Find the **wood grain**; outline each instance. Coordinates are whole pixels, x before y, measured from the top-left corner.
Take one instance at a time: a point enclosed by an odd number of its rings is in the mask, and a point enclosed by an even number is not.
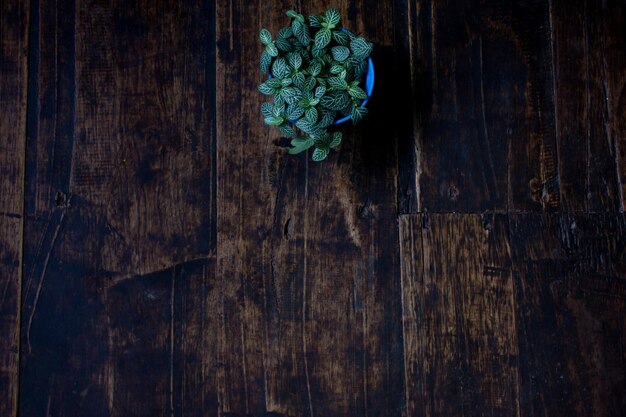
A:
[[[403,312],[407,414],[411,416],[459,416],[463,415],[482,416],[520,415],[518,374],[519,370],[518,341],[516,324],[515,285],[510,263],[510,250],[506,220],[504,216],[456,215],[433,215],[404,216],[400,217],[400,237],[402,258]]]
[[[423,58],[411,61],[411,73],[426,78],[425,88],[413,91],[420,115],[415,146],[420,157],[412,169],[418,176],[419,202],[405,208],[442,212],[479,212],[485,210],[538,211],[607,211],[620,212],[624,210],[623,182],[624,172],[623,117],[617,116],[623,107],[624,75],[624,38],[623,33],[624,3],[545,1],[521,2],[459,2],[452,4],[418,0],[415,5],[416,14],[409,14],[409,34],[417,32],[414,48]]]
[[[563,0],[438,2],[430,0],[248,1],[6,0],[0,7],[0,374],[0,416],[220,416],[227,417],[406,416],[626,416],[626,326],[626,251],[625,230],[626,120],[626,4],[619,0],[567,2]],[[368,118],[358,127],[345,125],[343,146],[322,163],[284,153],[285,140],[260,118],[259,28],[275,31],[287,23],[286,9],[318,14],[330,7],[339,7],[346,26],[374,41],[375,87]]]
[[[626,306],[624,273],[626,269],[624,230],[626,223],[623,215],[547,215],[525,214],[475,215],[422,214],[400,217],[406,393],[408,415],[510,415],[533,416],[539,415],[610,416],[624,414],[624,338],[626,328],[622,319]]]
[[[521,403],[523,415],[613,416],[626,414],[625,391],[626,324],[623,319],[626,307],[626,240],[624,215],[582,215],[546,216],[521,215],[510,217],[512,253],[516,276],[516,293],[518,313],[517,326],[519,336]]]
[[[27,97],[27,53],[29,8],[21,1],[4,1],[0,6],[0,104],[0,187],[0,416],[13,417],[17,412],[19,373],[20,294],[22,277],[24,166],[26,135]]]
[[[205,330],[211,310],[174,314],[192,288],[210,296],[207,286],[214,275],[211,260],[215,252],[214,107],[214,48],[210,26],[213,13],[210,2],[181,5],[149,1],[138,3],[90,1],[57,3],[33,1],[37,13],[31,20],[31,73],[30,85],[37,86],[30,112],[26,169],[26,198],[24,304],[22,324],[20,415],[129,415],[168,415],[196,399],[184,396],[202,394],[211,403],[212,385],[185,392],[182,387],[195,377],[185,369],[190,360],[209,368],[216,366],[209,348],[198,360],[188,354],[188,345],[196,342],[192,333],[181,330],[197,326]]]
[[[397,158],[394,132],[387,132],[375,119],[391,117],[393,110],[384,106],[395,90],[395,69],[383,63],[393,59],[393,3],[344,2],[340,8],[346,25],[376,41],[374,59],[379,79],[371,106],[372,120],[357,129],[347,128],[345,146],[322,165],[310,162],[305,155],[290,158],[275,144],[280,137],[263,124],[258,114],[263,97],[254,89],[261,79],[258,67],[259,48],[257,34],[262,24],[274,32],[288,20],[283,14],[290,4],[283,2],[225,2],[218,3],[218,98],[218,270],[222,274],[224,329],[221,359],[223,363],[224,411],[239,416],[265,412],[301,416],[330,415],[397,415],[402,408],[398,249],[395,231]],[[331,2],[302,2],[297,9],[306,14],[323,12]]]
[[[625,173],[622,153],[624,145],[620,138],[624,136],[623,117],[617,116],[624,107],[623,99],[619,97],[624,88],[626,77],[621,69],[625,63],[624,55],[616,51],[626,48],[626,40],[620,35],[619,22],[623,22],[626,10],[623,2],[576,2],[554,1],[552,5],[554,32],[557,109],[558,124],[557,135],[560,152],[559,160],[561,184],[561,196],[564,209],[579,211],[624,211],[624,201],[622,180]]]

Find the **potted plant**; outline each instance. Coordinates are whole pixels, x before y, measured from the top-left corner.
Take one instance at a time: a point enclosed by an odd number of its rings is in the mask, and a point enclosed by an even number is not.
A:
[[[267,29],[260,30],[260,41],[264,47],[260,61],[261,72],[269,76],[259,87],[260,92],[273,97],[272,101],[261,104],[261,112],[266,124],[278,127],[281,133],[291,139],[290,154],[296,154],[313,148],[312,159],[317,162],[325,159],[332,148],[336,148],[342,141],[342,133],[337,131],[329,132],[330,127],[351,120],[354,124],[360,121],[369,113],[365,106],[373,90],[374,70],[371,55],[373,44],[342,26],[340,12],[336,9],[330,9],[322,15],[313,15],[306,18],[293,10],[286,13],[291,19],[290,25],[281,29],[275,38]]]

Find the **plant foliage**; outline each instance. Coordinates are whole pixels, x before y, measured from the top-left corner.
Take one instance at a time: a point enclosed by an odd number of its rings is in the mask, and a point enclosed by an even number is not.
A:
[[[341,16],[337,9],[330,9],[322,15],[304,16],[291,10],[286,13],[291,19],[290,25],[281,29],[275,38],[266,28],[260,31],[260,41],[264,48],[260,60],[261,73],[269,74],[269,78],[259,86],[259,92],[272,97],[271,102],[262,103],[261,112],[266,124],[277,127],[283,135],[292,138],[289,153],[294,154],[313,149],[312,156],[313,161],[325,160],[331,149],[339,146],[342,139],[342,132],[329,132],[329,128],[337,118],[350,115],[353,123],[359,123],[368,113],[362,102],[369,97],[362,87],[368,66],[367,61],[372,51],[373,44],[344,28],[341,23]]]

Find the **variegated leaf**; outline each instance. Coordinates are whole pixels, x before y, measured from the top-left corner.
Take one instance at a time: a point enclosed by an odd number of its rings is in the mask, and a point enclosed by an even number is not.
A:
[[[324,146],[325,147],[317,147],[314,151],[312,155],[312,160],[318,162],[323,160],[327,157],[329,152],[329,148]]]
[[[334,8],[330,8],[332,9],[327,10],[325,14],[326,23],[328,24],[331,29],[340,24],[341,18],[340,12],[336,9]]]
[[[326,28],[322,28],[316,33],[315,37],[314,48],[319,50],[322,49],[328,45],[331,39],[331,32],[330,30]]]
[[[264,28],[260,30],[259,37],[262,44],[266,46],[272,42],[272,36],[270,31]]]

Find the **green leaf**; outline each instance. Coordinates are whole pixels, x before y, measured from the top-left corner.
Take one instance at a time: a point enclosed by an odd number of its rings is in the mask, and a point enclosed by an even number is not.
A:
[[[289,137],[293,137],[297,135],[297,132],[292,128],[290,124],[286,123],[284,123],[278,126],[278,127],[281,133],[286,136]]]
[[[328,83],[331,89],[334,90],[345,90],[349,87],[345,79],[338,77],[329,77],[328,79]]]
[[[263,82],[265,83],[260,84],[258,88],[260,92],[266,95],[273,95],[276,93],[276,89],[268,85],[267,82]]]
[[[321,49],[327,46],[329,43],[331,39],[331,32],[329,29],[323,28],[318,31],[315,36],[314,47],[314,49]]]
[[[330,68],[329,72],[332,74],[337,75],[344,71],[345,69],[342,65],[338,64],[333,64]]]
[[[272,74],[273,76],[281,79],[289,77],[291,71],[284,58],[279,58],[274,61],[274,62],[272,66]]]
[[[293,53],[288,55],[288,59],[289,65],[291,65],[294,69],[298,70],[302,65],[302,58],[299,53],[298,55],[297,53]]]
[[[342,138],[342,133],[340,132],[333,132],[331,138],[331,142],[329,143],[329,147],[331,148],[335,148],[341,144]]]
[[[270,31],[264,28],[261,30],[259,35],[261,43],[266,46],[269,45],[272,41],[272,36]]]
[[[278,33],[277,37],[280,38],[286,39],[291,37],[293,34],[292,28],[290,27],[283,27]]]
[[[271,78],[267,80],[263,83],[270,87],[274,89],[278,89],[283,87],[282,82],[280,79],[276,78]]]
[[[373,46],[371,43],[362,38],[356,38],[350,42],[350,48],[352,51],[355,58],[362,60],[366,58],[371,54]]]
[[[270,117],[266,117],[264,120],[266,124],[273,126],[277,126],[282,124],[284,121],[285,120],[281,117],[271,116]]]
[[[309,66],[308,69],[309,74],[315,77],[320,74],[320,73],[322,69],[322,64],[317,60],[313,60]]]
[[[321,27],[321,25],[324,21],[324,17],[323,17],[319,15],[311,15],[313,16],[309,16],[309,25],[312,27],[317,27],[315,28]]]
[[[308,91],[312,90],[315,87],[316,83],[316,79],[312,77],[308,77],[304,83],[303,84],[303,90]]]
[[[323,160],[328,156],[329,152],[329,148],[325,146],[321,146],[323,147],[316,147],[312,155],[312,160],[318,162]]]
[[[310,138],[314,139],[316,144],[321,143],[322,139],[328,135],[326,128],[320,127],[319,124],[315,126],[314,126],[308,135],[309,135]]]
[[[278,56],[278,50],[275,44],[276,43],[271,42],[266,46],[265,51],[266,52],[271,56],[274,57]]]
[[[317,125],[318,127],[323,128],[327,127],[331,125],[332,125],[335,120],[336,116],[336,112],[332,111],[328,111],[324,113],[323,113]]]
[[[311,39],[310,34],[309,27],[305,24],[295,19],[292,23],[292,29],[293,33],[300,43],[306,48],[309,44]]]
[[[269,72],[269,69],[272,62],[272,56],[270,55],[265,51],[261,54],[260,64],[260,68],[261,72],[265,74]]]
[[[350,49],[344,46],[336,46],[331,49],[332,57],[337,61],[345,61],[348,57],[350,54]]]
[[[293,84],[297,87],[301,89],[304,89],[304,85],[306,78],[304,74],[302,73],[298,73],[294,75],[293,80]]]
[[[312,124],[316,124],[318,117],[318,113],[317,111],[313,106],[305,111],[305,117],[308,122]]]
[[[322,86],[320,86],[316,88],[315,92],[315,96],[316,98],[320,98],[324,95],[326,91],[326,87]]]
[[[344,91],[333,91],[326,95],[321,98],[320,103],[325,108],[332,110],[341,110],[351,103],[350,96]]]
[[[293,81],[292,78],[285,78],[281,80],[280,79],[281,87],[286,87],[292,84]]]
[[[360,79],[367,73],[368,69],[368,62],[366,61],[362,61],[357,68],[356,73],[356,78]]]
[[[287,118],[292,121],[294,121],[300,118],[305,112],[305,111],[302,107],[298,106],[298,103],[291,103],[287,108]]]
[[[306,133],[310,133],[313,129],[314,125],[304,118],[300,118],[302,119],[297,120],[295,124],[300,129]]]
[[[261,112],[264,117],[269,117],[273,116],[273,105],[270,103],[266,102],[261,104]]]
[[[341,16],[338,10],[334,8],[330,8],[332,9],[327,10],[325,14],[326,21],[331,29],[335,27],[340,23],[341,17]]]
[[[285,101],[284,100],[281,96],[277,94],[278,95],[274,95],[274,101],[275,107],[280,107],[278,108],[284,109],[285,105]]]
[[[291,143],[292,147],[287,151],[291,154],[297,154],[307,150],[314,145],[314,140],[309,138],[301,137],[300,138],[292,139]]]
[[[290,41],[286,39],[282,38],[277,38],[275,42],[276,47],[281,51],[290,52],[294,49],[294,47]]]
[[[353,98],[363,100],[367,99],[368,97],[367,93],[361,88],[357,86],[351,86],[348,90],[348,92]]]
[[[338,30],[332,32],[332,36],[336,43],[337,42],[339,45],[344,46],[349,46],[350,42],[350,38],[348,34],[342,31]]]
[[[302,23],[305,21],[304,16],[292,10],[290,10],[286,12],[286,14],[287,16],[297,20],[298,21]]]
[[[350,30],[343,28],[342,31],[342,33],[346,33],[344,34],[348,35],[349,39],[352,40],[357,38],[357,36],[353,34]]]
[[[314,45],[312,49],[311,50],[311,55],[315,58],[323,58],[325,53],[325,52],[324,48],[318,48]]]
[[[280,93],[280,96],[289,104],[291,104],[297,102],[301,97],[302,96],[300,90],[296,88],[290,87],[286,87],[288,88],[283,88]]]
[[[354,106],[351,113],[351,117],[353,124],[356,124],[360,122],[368,113],[368,111],[366,107],[358,106]]]
[[[273,116],[278,117],[282,115],[284,111],[285,107],[285,105],[283,101],[278,102],[278,100],[273,107],[272,110],[272,112]]]

